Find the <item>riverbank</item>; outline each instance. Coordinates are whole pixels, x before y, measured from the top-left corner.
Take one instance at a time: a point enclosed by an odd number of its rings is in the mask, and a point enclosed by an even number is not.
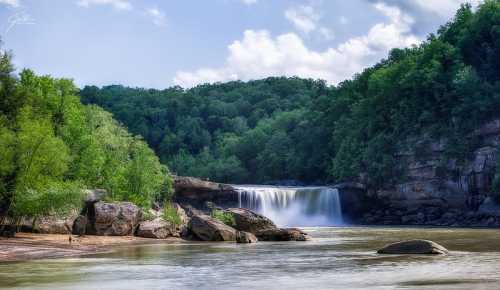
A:
[[[86,236],[82,237],[72,236],[71,244],[69,241],[69,235],[49,234],[17,233],[15,238],[0,238],[0,262],[7,262],[51,258],[57,258],[88,255],[113,251],[116,247],[163,243],[173,243],[182,242],[183,240],[179,238],[170,238],[162,240],[144,238],[133,236]]]

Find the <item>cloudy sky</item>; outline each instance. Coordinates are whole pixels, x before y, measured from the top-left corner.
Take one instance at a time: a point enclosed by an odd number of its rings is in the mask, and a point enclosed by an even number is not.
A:
[[[163,88],[174,85],[189,87],[202,83],[240,79],[245,80],[284,75],[325,79],[329,84],[335,84],[385,57],[391,47],[406,47],[418,43],[452,17],[462,1],[457,0],[282,0],[51,0],[0,0],[0,35],[6,48],[12,50],[15,56],[14,62],[17,68],[30,68],[41,74],[72,78],[79,86],[88,85],[122,84],[132,86]]]

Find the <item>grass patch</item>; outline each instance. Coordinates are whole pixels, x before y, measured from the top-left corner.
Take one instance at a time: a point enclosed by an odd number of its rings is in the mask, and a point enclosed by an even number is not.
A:
[[[211,216],[216,219],[220,221],[229,226],[234,227],[236,224],[234,217],[232,213],[223,211],[224,210],[213,209],[211,212]]]
[[[162,213],[162,217],[164,220],[169,222],[175,225],[181,225],[182,222],[180,216],[179,216],[175,207],[173,207],[171,203],[166,203]]]

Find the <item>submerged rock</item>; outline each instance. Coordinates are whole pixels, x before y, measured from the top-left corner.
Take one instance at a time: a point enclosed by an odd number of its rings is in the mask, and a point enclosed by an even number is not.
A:
[[[236,241],[236,233],[237,231],[233,228],[207,215],[193,215],[189,223],[189,229],[195,236],[204,241]]]
[[[306,241],[310,239],[307,234],[299,229],[295,228],[275,228],[273,229],[268,229],[260,231],[256,233],[257,238],[261,241]]]
[[[382,254],[430,254],[434,255],[441,254],[447,254],[448,250],[442,246],[432,241],[426,240],[410,240],[408,241],[397,242],[387,245],[381,249],[378,250],[377,253]]]
[[[251,233],[243,231],[238,231],[236,234],[236,239],[237,243],[256,243],[257,241],[257,240],[256,236]]]
[[[158,218],[151,221],[144,221],[140,223],[136,233],[136,235],[140,237],[160,239],[164,239],[170,236],[174,236],[177,232],[174,225],[160,218]]]
[[[94,215],[94,227],[96,235],[102,235],[123,236],[132,235],[135,231],[142,218],[142,213],[141,209],[132,203],[128,202],[108,203],[102,202],[98,202],[94,204],[95,217]]]
[[[232,214],[235,220],[235,224],[234,228],[240,231],[243,231],[255,234],[260,231],[271,229],[277,229],[276,225],[272,221],[266,217],[262,215],[253,212],[253,211],[243,208],[230,208],[225,211]]]

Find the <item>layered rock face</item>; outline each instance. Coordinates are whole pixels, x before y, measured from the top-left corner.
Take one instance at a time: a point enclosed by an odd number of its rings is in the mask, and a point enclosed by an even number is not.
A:
[[[233,207],[238,205],[238,193],[232,186],[225,184],[212,182],[192,177],[174,176],[175,201],[182,204],[189,204],[197,208],[206,209],[205,203],[212,202],[220,206],[227,207]]]
[[[492,185],[496,169],[497,149],[500,144],[500,120],[496,120],[486,124],[474,132],[472,136],[464,136],[464,138],[472,137],[479,140],[479,144],[469,158],[464,161],[446,158],[445,153],[446,141],[421,140],[416,142],[411,146],[413,150],[406,152],[401,152],[396,156],[406,181],[398,184],[391,189],[380,190],[370,193],[375,200],[371,210],[363,216],[363,223],[394,225],[400,224],[413,225],[464,226],[500,226],[500,205],[496,203],[497,197],[492,190]]]
[[[133,235],[142,218],[142,213],[141,209],[132,203],[128,202],[111,203],[101,202],[96,202],[94,206],[95,213],[93,223],[92,222],[96,235],[103,235],[122,236]]]
[[[72,232],[73,225],[74,221],[78,215],[77,212],[73,212],[64,217],[57,217],[49,216],[38,219],[35,228],[39,233],[46,234],[68,234]]]

